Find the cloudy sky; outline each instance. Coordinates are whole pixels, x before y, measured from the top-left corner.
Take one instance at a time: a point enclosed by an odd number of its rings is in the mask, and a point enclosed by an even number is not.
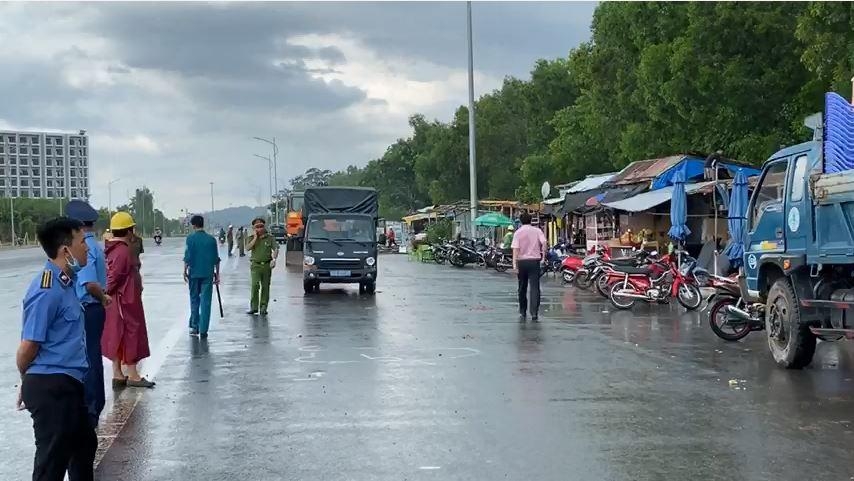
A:
[[[467,98],[465,3],[0,3],[0,93],[0,128],[89,131],[93,204],[107,205],[107,181],[120,178],[113,188],[114,204],[137,185],[148,185],[167,214],[176,216],[180,208],[201,211],[210,209],[210,181],[215,183],[216,208],[258,204],[268,197],[267,163],[252,154],[270,155],[270,146],[250,139],[254,136],[275,137],[279,143],[279,184],[313,166],[336,169],[376,159],[394,139],[408,134],[407,117],[416,111],[445,121]],[[473,3],[476,95],[497,88],[506,74],[525,78],[536,59],[562,56],[588,37],[593,3]]]

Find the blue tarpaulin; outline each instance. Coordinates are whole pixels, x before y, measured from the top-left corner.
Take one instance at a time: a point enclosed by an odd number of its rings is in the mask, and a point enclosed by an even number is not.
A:
[[[854,107],[838,94],[828,92],[825,96],[824,144],[824,173],[836,173],[845,171],[854,170]]]
[[[668,234],[672,239],[682,242],[690,235],[691,231],[686,225],[687,219],[687,196],[685,190],[685,174],[681,171],[677,171],[674,176],[673,191],[671,202],[671,227]]]
[[[686,156],[684,159],[657,177],[653,180],[651,190],[659,189],[671,185],[675,183],[674,177],[678,171],[684,173],[684,182],[692,182],[704,178],[705,160],[698,157],[690,156]],[[742,169],[748,177],[758,175],[761,169],[740,166],[724,162],[720,162],[717,166],[727,169],[731,176],[734,176],[738,169]]]
[[[731,267],[739,267],[742,261],[744,250],[744,238],[748,205],[748,186],[747,177],[741,169],[736,174],[732,187],[728,215],[728,226],[731,239],[729,245],[725,248],[724,253],[730,260]]]

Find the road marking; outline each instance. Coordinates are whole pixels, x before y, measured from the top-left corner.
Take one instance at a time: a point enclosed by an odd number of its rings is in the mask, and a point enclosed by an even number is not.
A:
[[[94,467],[97,468],[103,458],[123,429],[147,389],[139,388],[126,388],[115,397],[111,408],[102,419],[98,429],[99,445],[94,462]],[[179,323],[174,326],[166,335],[154,351],[154,355],[148,357],[150,361],[141,366],[140,374],[150,379],[154,378],[162,367],[166,358],[186,327]]]
[[[422,470],[437,470],[441,469],[441,467],[437,466],[422,466],[417,469]]]

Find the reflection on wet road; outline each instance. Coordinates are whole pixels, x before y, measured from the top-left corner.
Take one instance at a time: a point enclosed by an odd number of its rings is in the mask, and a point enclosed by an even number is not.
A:
[[[686,313],[680,307],[639,305],[632,312],[615,312],[605,300],[549,281],[544,290],[544,310],[540,323],[518,323],[514,303],[515,285],[510,275],[410,262],[403,255],[380,258],[382,276],[376,297],[360,296],[355,289],[324,288],[320,294],[304,298],[299,274],[276,269],[270,318],[244,316],[249,277],[244,260],[229,259],[224,266],[225,320],[215,319],[207,343],[186,336],[186,304],[176,244],[146,256],[146,299],[154,346],[160,346],[155,389],[138,397],[120,396],[110,420],[115,435],[98,468],[99,480],[227,479],[282,480],[516,479],[521,480],[784,480],[793,479],[849,480],[854,471],[847,447],[853,438],[854,357],[850,345],[821,343],[814,367],[800,372],[779,371],[771,362],[761,332],[733,345],[716,339],[698,313]],[[13,465],[25,471],[32,451],[26,416],[10,414],[0,430],[15,424],[15,446],[2,448],[17,456]],[[23,479],[22,471],[1,472],[0,479]]]

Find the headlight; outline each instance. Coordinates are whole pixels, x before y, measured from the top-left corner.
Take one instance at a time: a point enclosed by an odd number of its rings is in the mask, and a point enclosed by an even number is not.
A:
[[[304,256],[304,264],[310,266],[315,264],[315,260],[314,257],[310,256]]]
[[[370,267],[374,266],[376,262],[376,259],[373,257],[369,257],[365,259],[365,261],[366,265]]]

